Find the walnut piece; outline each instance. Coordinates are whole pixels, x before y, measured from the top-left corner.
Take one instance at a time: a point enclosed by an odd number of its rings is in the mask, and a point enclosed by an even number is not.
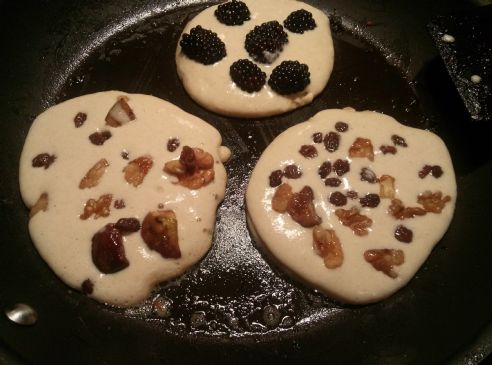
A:
[[[141,230],[141,236],[150,249],[157,251],[165,258],[181,258],[178,236],[177,220],[174,211],[170,210],[150,211],[143,220]]]
[[[367,158],[371,161],[374,161],[374,152],[372,143],[370,139],[367,139],[358,137],[353,143],[349,149],[349,157]]]
[[[316,213],[313,201],[314,199],[314,195],[312,189],[308,186],[304,186],[298,193],[294,193],[288,202],[287,207],[287,211],[292,219],[304,227],[312,227],[321,223],[321,219]]]
[[[412,218],[416,216],[422,216],[426,214],[426,210],[422,208],[418,207],[405,207],[400,199],[392,199],[389,208],[388,213],[397,219],[402,220],[408,218]]]
[[[107,160],[103,158],[98,161],[93,167],[91,167],[82,179],[79,184],[80,189],[90,188],[94,187],[98,185],[101,178],[105,172],[109,164]]]
[[[354,233],[359,236],[366,236],[369,232],[368,228],[372,226],[372,220],[368,217],[359,213],[359,209],[357,207],[353,207],[349,210],[341,209],[336,209],[335,213],[343,225],[351,228]]]
[[[145,177],[153,165],[153,161],[151,155],[145,155],[137,158],[129,162],[123,170],[125,179],[128,183],[133,185],[134,187],[138,187],[143,181]]]
[[[343,262],[344,258],[342,249],[340,241],[336,234],[334,230],[330,229],[323,229],[319,226],[315,226],[313,230],[313,246],[317,254],[323,258],[325,266],[330,269],[333,269],[341,266]]]
[[[380,190],[380,198],[386,198],[393,199],[395,195],[395,180],[396,179],[391,176],[387,175],[383,175],[379,178]]]
[[[280,213],[284,213],[287,211],[288,201],[292,198],[293,194],[292,189],[290,185],[285,183],[279,186],[276,190],[272,198],[272,209]]]
[[[388,249],[373,249],[365,251],[364,256],[365,260],[373,266],[377,271],[381,271],[388,276],[394,279],[399,275],[393,271],[393,267],[401,265],[404,263],[404,253],[402,250]]]
[[[126,96],[120,96],[112,107],[109,111],[105,118],[106,124],[112,127],[118,127],[131,121],[136,119],[135,115],[128,103],[129,98]]]
[[[426,191],[419,195],[417,200],[419,204],[423,206],[426,212],[441,213],[442,209],[444,208],[445,204],[451,200],[451,197],[447,195],[443,197],[441,190],[434,193],[430,191]]]
[[[109,216],[110,212],[110,208],[112,200],[112,194],[105,194],[100,196],[97,200],[93,199],[88,199],[85,204],[83,213],[79,217],[80,219],[85,220],[94,215],[94,219],[101,217],[105,217]]]
[[[188,146],[183,146],[183,148],[179,160],[174,160],[167,162],[164,167],[164,171],[169,174],[176,176],[179,179],[177,183],[190,189],[198,189],[209,184],[209,183],[213,181],[215,175],[213,167],[214,165],[214,159],[212,155],[199,148],[192,148]]]
[[[35,215],[40,211],[46,211],[48,206],[48,194],[46,193],[42,193],[36,202],[32,207],[29,213],[29,218],[31,218]]]

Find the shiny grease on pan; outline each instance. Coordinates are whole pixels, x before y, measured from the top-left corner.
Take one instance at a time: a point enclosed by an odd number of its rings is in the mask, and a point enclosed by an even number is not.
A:
[[[148,320],[159,325],[161,331],[182,336],[234,336],[291,331],[325,321],[336,321],[346,311],[351,310],[293,281],[268,264],[254,246],[247,229],[243,202],[246,185],[251,171],[262,152],[274,137],[289,127],[307,119],[318,111],[328,108],[352,106],[360,110],[368,109],[382,111],[409,125],[424,128],[426,121],[419,109],[412,87],[399,68],[389,64],[398,59],[381,52],[381,47],[367,42],[361,28],[352,27],[353,23],[332,19],[335,53],[335,64],[328,87],[309,106],[281,116],[259,120],[242,120],[222,117],[206,111],[194,103],[183,89],[175,71],[174,52],[182,29],[190,17],[204,8],[203,4],[174,9],[141,21],[113,35],[90,53],[73,72],[58,95],[58,101],[101,90],[118,88],[126,91],[151,94],[169,101],[207,121],[220,131],[224,144],[232,150],[232,158],[225,167],[229,177],[225,200],[219,208],[213,247],[205,259],[185,276],[174,282],[164,284],[156,290],[150,299],[140,306],[127,309],[110,309],[129,317]],[[408,296],[408,288],[394,296]]]

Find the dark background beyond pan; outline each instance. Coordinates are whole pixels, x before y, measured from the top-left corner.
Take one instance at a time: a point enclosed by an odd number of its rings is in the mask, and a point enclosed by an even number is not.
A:
[[[307,1],[331,14],[336,54],[334,70],[327,89],[309,106],[281,116],[260,120],[236,120],[215,115],[198,106],[187,96],[177,78],[173,54],[184,22],[204,6],[199,2],[187,1],[46,1],[0,1],[0,147],[0,308],[19,302],[29,303],[40,313],[37,325],[22,328],[0,317],[0,363],[69,363],[82,364],[145,363],[249,363],[253,361],[352,364],[477,363],[491,352],[492,282],[491,197],[492,175],[490,126],[470,122],[424,27],[435,14],[467,11],[473,3],[444,1]],[[78,95],[110,89],[151,94],[170,101],[215,125],[234,154],[227,166],[229,178],[226,200],[219,209],[213,250],[181,281],[157,288],[152,298],[141,306],[123,310],[101,305],[62,284],[37,254],[28,236],[27,211],[21,201],[18,186],[18,160],[25,136],[35,116],[53,104]],[[373,305],[356,307],[341,305],[284,276],[254,248],[245,224],[243,198],[248,176],[266,145],[280,132],[326,108],[348,106],[385,112],[407,125],[431,129],[444,139],[452,154],[458,181],[458,198],[455,216],[448,232],[409,285],[385,301]],[[171,317],[162,319],[152,312],[151,300],[159,295],[172,300]]]

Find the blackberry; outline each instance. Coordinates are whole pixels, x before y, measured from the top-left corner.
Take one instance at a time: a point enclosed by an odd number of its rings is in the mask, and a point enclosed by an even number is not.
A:
[[[302,9],[291,12],[284,22],[284,27],[291,31],[291,32],[303,34],[306,30],[312,30],[317,27],[315,21],[312,16],[312,13]]]
[[[306,64],[302,64],[297,61],[283,61],[281,64],[274,68],[270,76],[268,83],[273,90],[282,95],[294,94],[305,89],[310,82],[310,75],[308,66]]]
[[[246,21],[250,20],[250,12],[246,4],[242,1],[232,0],[232,1],[219,5],[214,14],[220,23],[231,26],[236,25],[242,25]]]
[[[184,34],[180,42],[180,46],[187,57],[205,65],[209,65],[219,61],[226,56],[225,44],[221,41],[215,32],[205,29],[199,25],[191,29],[190,34]]]
[[[265,84],[266,80],[266,75],[257,65],[250,61],[246,59],[240,59],[232,64],[230,68],[230,74],[231,78],[241,90],[243,90],[249,93],[252,93],[256,91],[260,91]]]
[[[246,35],[245,44],[245,48],[251,57],[257,62],[269,64],[275,60],[283,49],[283,45],[288,42],[288,36],[281,25],[276,21],[269,21],[257,26]]]

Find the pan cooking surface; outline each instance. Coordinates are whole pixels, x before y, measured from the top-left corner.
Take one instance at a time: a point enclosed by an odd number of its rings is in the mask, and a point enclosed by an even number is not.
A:
[[[413,363],[419,361],[442,362],[467,345],[490,320],[492,286],[487,278],[492,251],[487,241],[486,217],[475,207],[490,204],[491,198],[481,194],[491,182],[490,152],[480,148],[488,141],[467,127],[462,131],[459,105],[447,107],[449,101],[458,100],[439,65],[433,64],[423,71],[419,68],[419,50],[413,51],[417,60],[404,60],[405,52],[412,52],[405,35],[397,37],[392,49],[380,43],[377,34],[389,30],[376,21],[387,8],[376,10],[375,20],[363,17],[356,20],[325,2],[312,2],[331,14],[335,51],[335,66],[327,88],[311,105],[281,116],[251,120],[226,118],[206,111],[191,100],[182,87],[175,70],[174,53],[182,28],[189,18],[204,8],[203,4],[171,3],[157,5],[153,12],[137,9],[123,19],[110,19],[100,31],[79,36],[69,33],[47,50],[62,67],[45,75],[47,81],[41,89],[28,89],[36,80],[26,81],[12,92],[42,101],[43,105],[31,106],[32,114],[26,116],[26,102],[19,98],[12,104],[13,116],[21,125],[20,132],[10,125],[2,137],[10,147],[1,161],[11,176],[4,185],[11,195],[3,193],[1,202],[2,214],[11,227],[2,233],[2,306],[25,300],[39,311],[39,321],[32,329],[19,328],[3,321],[0,328],[4,347],[18,354],[22,360],[58,359],[77,352],[76,364],[90,360],[98,363],[139,361],[143,363],[192,360],[210,361],[270,359],[301,359],[314,361],[324,358],[343,363]],[[84,94],[111,89],[154,95],[169,101],[209,122],[221,132],[225,145],[231,148],[233,156],[226,166],[229,177],[225,200],[219,208],[213,248],[200,264],[178,280],[157,287],[150,299],[140,306],[126,309],[106,307],[64,286],[36,254],[27,234],[27,213],[18,194],[16,165],[7,163],[7,156],[16,162],[32,118],[47,106]],[[246,226],[243,200],[248,178],[262,151],[279,133],[324,109],[346,106],[381,111],[407,125],[434,130],[443,137],[451,150],[457,173],[459,190],[455,217],[450,229],[413,280],[407,286],[385,301],[369,306],[352,307],[335,302],[285,276],[256,249]],[[169,315],[162,318],[152,309],[155,299],[166,303]],[[85,11],[67,6],[63,10],[86,25]],[[62,20],[55,20],[50,31],[55,33],[73,28]],[[447,99],[433,97],[436,81],[446,90]],[[50,344],[54,341],[59,345],[55,352]]]

